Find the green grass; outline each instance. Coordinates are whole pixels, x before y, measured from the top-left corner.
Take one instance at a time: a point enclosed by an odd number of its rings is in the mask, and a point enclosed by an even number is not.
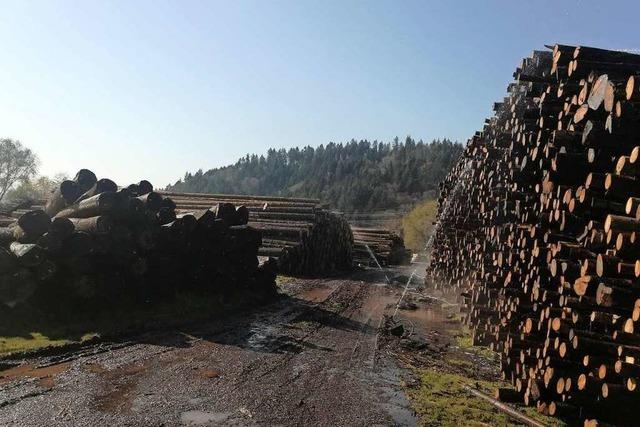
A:
[[[219,296],[184,292],[174,294],[171,299],[147,305],[126,304],[110,304],[95,310],[87,309],[83,311],[79,306],[72,310],[62,310],[62,314],[55,316],[38,309],[34,306],[27,306],[11,311],[0,311],[0,356],[12,353],[66,345],[85,341],[96,336],[118,335],[162,327],[209,319],[242,306],[247,300],[247,295],[232,294],[221,300]]]
[[[471,335],[467,334],[459,334],[456,338],[456,344],[462,349],[466,349],[471,348],[473,347]]]
[[[23,351],[32,350],[45,347],[59,346],[68,344],[72,341],[63,339],[51,339],[37,332],[32,332],[29,336],[19,337],[0,337],[0,355]]]
[[[296,279],[293,277],[285,275],[281,275],[279,274],[276,278],[276,284],[277,286],[281,286],[294,282]]]
[[[491,397],[499,387],[511,387],[508,383],[497,379],[489,381],[478,378],[494,378],[481,374],[477,365],[481,359],[487,359],[481,363],[488,366],[498,363],[498,355],[486,347],[473,346],[471,332],[464,324],[446,331],[455,340],[445,356],[436,360],[428,367],[413,367],[413,371],[418,380],[416,385],[407,389],[413,408],[419,416],[419,424],[425,426],[453,426],[457,427],[498,426],[521,426],[488,402],[471,394],[465,387],[477,388]],[[542,415],[532,407],[517,406],[517,410],[546,426],[560,427],[567,425],[560,420]]]
[[[61,346],[73,343],[75,341],[68,339],[58,339],[50,338],[38,332],[33,332],[28,335],[30,336],[18,337],[0,337],[0,355],[4,355],[17,352],[33,350],[49,347],[54,347]],[[80,338],[80,343],[96,337],[98,335],[94,333],[87,333]]]
[[[554,427],[565,427],[568,425],[560,420],[556,418],[549,417],[541,414],[533,407],[523,407],[519,409],[527,416],[539,422],[544,425]]]
[[[435,218],[437,211],[437,200],[428,200],[419,204],[403,217],[402,222],[402,229],[405,246],[415,252],[419,252],[423,250],[432,227],[432,222]]]
[[[474,365],[472,362],[467,360],[453,359],[448,358],[447,361],[449,365],[453,366],[462,370],[471,369],[473,369]]]
[[[470,351],[476,354],[484,357],[490,360],[495,360],[498,355],[487,347],[481,346],[474,346],[472,343],[472,336],[470,331],[467,327],[463,325],[461,329],[454,331],[456,343],[459,348],[466,351]]]
[[[471,427],[484,426],[517,426],[521,424],[513,421],[489,403],[473,395],[465,390],[465,386],[475,387],[479,385],[481,390],[490,395],[496,389],[505,384],[482,381],[477,381],[460,375],[444,372],[439,369],[416,369],[419,380],[419,386],[408,391],[416,411],[420,416],[420,424],[426,426],[453,426],[458,427],[467,426]],[[525,414],[546,425],[553,426],[565,426],[561,421],[543,416],[532,408],[525,408]]]
[[[421,383],[418,388],[410,392],[416,411],[420,416],[420,424],[427,426],[509,426],[509,419],[487,402],[472,395],[464,389],[465,385],[473,385],[475,381],[456,374],[447,373],[433,369],[421,369],[417,372]]]

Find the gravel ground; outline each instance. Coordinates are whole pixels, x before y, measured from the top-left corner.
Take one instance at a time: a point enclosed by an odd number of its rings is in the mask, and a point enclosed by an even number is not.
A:
[[[92,425],[320,425],[324,426],[379,425],[415,425],[416,420],[401,386],[405,374],[388,351],[381,350],[378,328],[383,323],[383,314],[391,314],[402,291],[401,284],[389,285],[381,272],[368,271],[337,279],[294,279],[282,285],[287,294],[278,301],[250,313],[243,313],[190,327],[146,334],[124,342],[102,343],[59,355],[24,360],[21,365],[0,372],[0,425]],[[406,312],[416,330],[425,330],[438,318]]]

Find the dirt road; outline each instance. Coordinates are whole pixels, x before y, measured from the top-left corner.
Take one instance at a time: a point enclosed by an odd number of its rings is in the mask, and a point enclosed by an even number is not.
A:
[[[24,361],[22,365],[0,372],[0,425],[377,425],[413,425],[416,421],[400,385],[404,374],[391,357],[377,350],[379,337],[377,331],[384,313],[391,313],[403,286],[387,286],[381,273],[369,271],[343,279],[325,280],[295,279],[281,286],[287,290],[287,296],[257,311],[190,327],[143,335],[127,342],[106,343],[86,347],[76,352]],[[417,329],[430,320],[427,316],[412,314]]]

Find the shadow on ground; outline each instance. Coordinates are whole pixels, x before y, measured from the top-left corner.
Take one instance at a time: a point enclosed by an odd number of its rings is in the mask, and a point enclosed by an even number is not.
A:
[[[323,327],[351,331],[360,331],[366,334],[375,334],[376,330],[370,326],[345,317],[340,312],[340,306],[330,308],[301,299],[285,295],[278,295],[274,300],[266,305],[260,305],[256,303],[225,307],[203,313],[194,313],[194,318],[189,318],[187,314],[179,310],[160,319],[140,326],[133,330],[121,333],[115,332],[112,327],[99,327],[105,322],[88,322],[84,328],[75,323],[73,331],[69,331],[57,322],[52,322],[32,316],[28,321],[18,323],[12,322],[5,323],[0,315],[0,336],[19,336],[30,338],[32,332],[36,331],[51,339],[64,339],[74,342],[69,345],[58,347],[51,347],[29,352],[30,356],[52,356],[72,352],[93,345],[98,345],[103,349],[107,349],[111,346],[146,344],[177,348],[186,348],[198,341],[208,341],[213,343],[237,346],[259,352],[280,353],[298,353],[311,348],[329,352],[334,349],[317,346],[304,340],[305,330],[315,330]],[[97,334],[97,338],[84,344],[77,342],[86,330]],[[18,353],[13,355],[6,355],[5,359],[18,359],[27,355]],[[113,318],[113,322],[117,322],[117,318]]]

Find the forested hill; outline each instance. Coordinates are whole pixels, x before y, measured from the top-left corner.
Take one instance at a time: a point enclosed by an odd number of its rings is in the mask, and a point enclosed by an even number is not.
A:
[[[402,143],[396,138],[392,143],[385,143],[353,140],[345,144],[331,143],[314,148],[269,149],[266,155],[248,155],[237,161],[234,165],[213,169],[206,172],[186,173],[185,177],[166,189],[174,191],[315,197],[329,203],[334,208],[348,212],[393,209],[432,196],[438,184],[462,152],[462,146],[445,139],[426,143],[408,138]]]

